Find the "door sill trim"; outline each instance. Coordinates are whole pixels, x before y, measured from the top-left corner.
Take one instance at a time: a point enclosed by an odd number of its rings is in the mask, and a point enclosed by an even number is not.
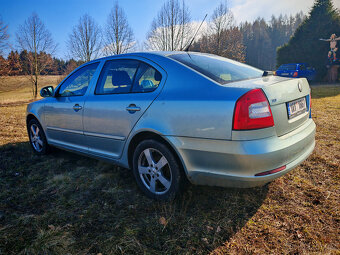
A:
[[[125,137],[123,136],[119,136],[109,135],[97,133],[89,132],[84,132],[84,135],[87,136],[91,136],[103,138],[118,140],[124,141],[125,139]]]
[[[68,129],[55,127],[47,127],[47,130],[52,130],[56,131],[65,132],[79,134],[83,135],[84,134],[83,131],[75,130]]]

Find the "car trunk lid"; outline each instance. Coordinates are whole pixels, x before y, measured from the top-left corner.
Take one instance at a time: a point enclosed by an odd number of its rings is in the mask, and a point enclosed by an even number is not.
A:
[[[225,86],[250,88],[249,89],[261,88],[267,97],[272,111],[275,126],[275,130],[278,136],[284,135],[292,131],[302,125],[309,117],[310,88],[307,80],[303,78],[299,79],[291,79],[275,76],[269,76],[261,78],[226,84]],[[304,106],[305,102],[306,110],[299,108]]]

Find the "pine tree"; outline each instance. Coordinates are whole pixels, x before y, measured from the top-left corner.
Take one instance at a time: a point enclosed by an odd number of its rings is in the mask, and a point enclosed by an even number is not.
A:
[[[17,51],[11,51],[9,55],[8,56],[7,60],[9,68],[8,75],[18,75],[22,74],[22,69],[20,61],[20,56]]]
[[[329,38],[331,34],[335,33],[338,37],[340,34],[340,14],[334,7],[331,0],[316,0],[308,16],[297,29],[296,31],[287,44],[279,48],[277,52],[277,64],[278,66],[285,63],[295,63],[304,62],[308,63],[316,69],[317,73],[317,79],[320,80],[325,77],[327,70],[326,68],[327,56],[329,49],[329,43],[321,41],[318,38]],[[340,50],[338,54],[340,55]]]
[[[0,55],[0,76],[4,76],[8,75],[10,67],[9,68],[8,61]]]
[[[29,57],[29,52],[28,54],[27,50],[23,50],[22,52],[21,50],[20,57],[20,61],[22,69],[22,73],[23,75],[27,75],[29,74],[31,69]]]
[[[55,63],[53,59],[50,54],[46,54],[45,52],[41,52],[38,54],[39,66],[41,70],[41,75],[45,75],[54,74],[56,73],[56,68]]]
[[[71,59],[65,63],[65,70],[64,74],[67,75],[70,73],[82,63],[78,61],[78,62],[73,59]]]

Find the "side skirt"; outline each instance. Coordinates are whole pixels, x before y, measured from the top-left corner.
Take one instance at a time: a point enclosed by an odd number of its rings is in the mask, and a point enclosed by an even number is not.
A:
[[[52,143],[50,141],[49,145],[67,151],[80,155],[85,156],[99,160],[104,161],[108,163],[112,163],[115,165],[125,168],[129,169],[129,166],[116,159],[109,157],[103,156],[96,154],[94,154],[88,151],[80,150],[76,149],[72,147],[59,145],[60,144]]]

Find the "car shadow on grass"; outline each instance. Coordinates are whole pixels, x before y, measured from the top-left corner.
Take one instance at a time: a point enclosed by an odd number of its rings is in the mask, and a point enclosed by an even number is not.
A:
[[[131,171],[93,159],[55,149],[52,153],[46,156],[38,156],[33,154],[28,142],[4,145],[0,147],[0,167],[1,171],[0,182],[0,240],[0,252],[7,254],[27,253],[82,254],[114,254],[119,253],[136,254],[145,253],[152,254],[207,253],[230,239],[237,231],[243,227],[256,212],[266,197],[268,190],[267,186],[249,189],[232,189],[191,185],[177,198],[171,202],[159,202],[148,199],[138,189]]]

